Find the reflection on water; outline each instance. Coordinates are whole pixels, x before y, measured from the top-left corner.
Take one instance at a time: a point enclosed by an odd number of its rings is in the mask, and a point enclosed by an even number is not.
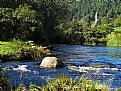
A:
[[[53,55],[59,58],[64,62],[67,64],[68,63],[73,65],[75,66],[65,67],[61,69],[49,69],[41,68],[35,64],[37,64],[40,62],[14,62],[0,63],[6,70],[6,74],[7,73],[9,78],[8,78],[12,83],[14,86],[18,86],[21,81],[27,86],[29,86],[30,83],[38,84],[39,85],[46,84],[46,80],[51,79],[51,78],[60,76],[60,74],[64,74],[70,77],[74,78],[78,76],[79,78],[83,75],[82,74],[86,72],[86,76],[96,82],[98,81],[99,82],[104,83],[111,87],[112,88],[117,88],[121,86],[121,48],[117,48],[99,47],[89,46],[71,45],[55,45],[54,49],[53,50]],[[22,73],[22,77],[20,77],[21,75]],[[24,66],[21,66],[22,65]]]

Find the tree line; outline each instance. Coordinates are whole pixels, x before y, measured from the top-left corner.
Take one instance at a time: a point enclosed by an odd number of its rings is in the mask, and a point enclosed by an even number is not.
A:
[[[108,40],[106,40],[107,35],[114,31],[116,27],[121,27],[121,1],[119,0],[25,0],[1,0],[0,3],[0,27],[1,25],[0,32],[1,33],[0,40],[3,41],[7,41],[14,38],[19,39],[24,41],[28,40],[32,40],[38,44],[60,43],[77,44],[82,44],[87,45],[92,44],[96,45],[100,43],[100,44],[104,45],[106,44]],[[95,20],[95,15],[97,11],[97,16],[99,20],[97,25],[95,28],[93,27]]]

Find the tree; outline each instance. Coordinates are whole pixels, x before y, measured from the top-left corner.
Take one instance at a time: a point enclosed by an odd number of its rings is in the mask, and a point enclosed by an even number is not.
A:
[[[30,36],[34,30],[36,22],[36,11],[32,10],[31,7],[25,4],[22,4],[24,5],[20,5],[18,8],[17,7],[15,11],[11,8],[4,8],[0,9],[1,14],[0,17],[0,23],[1,27],[2,27],[0,32],[2,33],[1,39],[7,40],[13,38],[25,39],[29,39]]]
[[[17,35],[17,37],[21,38],[21,36],[24,38],[28,39],[32,39],[30,37],[33,31],[35,31],[35,27],[37,22],[36,18],[37,12],[36,11],[31,9],[33,7],[26,5],[28,4],[22,4],[24,5],[19,5],[18,9],[17,7],[16,9],[13,13],[13,17],[16,24],[15,23],[15,27],[17,27],[17,32],[18,30]]]
[[[117,16],[117,19],[116,17],[113,23],[116,27],[117,27],[121,26],[121,14]]]
[[[0,39],[3,40],[1,39],[6,40],[14,36],[13,33],[13,28],[12,30],[13,24],[12,15],[13,9],[9,8],[1,8],[0,11],[0,27],[1,25],[0,32],[1,34]]]
[[[44,37],[45,42],[51,43],[54,42],[54,38],[58,35],[56,35],[57,31],[56,33],[57,29],[58,31],[57,26],[62,22],[64,21],[62,20],[65,20],[69,12],[68,11],[69,3],[65,0],[48,0],[50,1],[46,0],[41,0],[43,1],[39,0],[37,0],[32,4],[33,8],[35,4],[36,7],[35,8],[39,15],[39,20],[37,21],[40,21],[42,25],[43,26],[39,27],[39,29],[38,33],[39,33],[40,30],[40,33],[42,33],[43,39]],[[39,36],[38,37],[41,35],[41,34],[39,34]]]

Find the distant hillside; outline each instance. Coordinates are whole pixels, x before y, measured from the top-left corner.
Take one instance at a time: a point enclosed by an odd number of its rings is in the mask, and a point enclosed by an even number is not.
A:
[[[94,21],[94,17],[96,12],[98,13],[98,16],[100,20],[101,25],[103,23],[110,23],[116,19],[121,13],[121,0],[80,0],[76,1],[78,0],[75,1],[73,0],[73,3],[71,3],[75,6],[72,13],[73,19],[82,19],[82,18],[87,22],[89,23],[87,24],[91,25],[92,21]]]

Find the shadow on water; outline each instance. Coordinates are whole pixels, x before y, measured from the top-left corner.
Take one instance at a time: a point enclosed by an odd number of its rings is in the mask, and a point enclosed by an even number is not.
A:
[[[5,70],[8,75],[9,78],[8,78],[14,86],[19,86],[19,85],[21,82],[27,86],[31,85],[29,84],[31,83],[36,84],[42,86],[40,85],[46,84],[46,80],[48,80],[54,77],[58,77],[61,75],[59,74],[64,74],[70,77],[74,78],[78,76],[79,78],[82,76],[83,72],[80,72],[80,67],[84,66],[85,67],[93,67],[90,69],[86,71],[88,71],[85,76],[95,81],[96,82],[100,82],[106,84],[112,88],[119,88],[121,85],[121,48],[115,48],[101,47],[89,46],[71,45],[55,45],[54,49],[53,50],[53,55],[61,59],[64,63],[69,64],[70,68],[68,67],[67,66],[61,69],[49,69],[41,68],[35,64],[39,64],[41,62],[10,62],[0,63],[0,65],[4,67],[7,70]],[[24,70],[15,70],[22,65],[23,69]]]

